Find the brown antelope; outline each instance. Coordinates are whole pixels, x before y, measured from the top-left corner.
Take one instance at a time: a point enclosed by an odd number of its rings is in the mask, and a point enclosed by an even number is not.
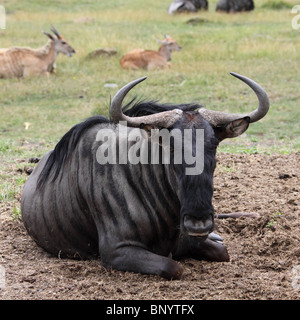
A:
[[[121,58],[120,63],[121,67],[125,69],[139,69],[141,68],[149,70],[168,67],[171,64],[167,62],[171,60],[171,55],[172,51],[180,51],[181,47],[178,45],[174,39],[167,35],[165,35],[165,40],[158,40],[161,44],[158,51],[147,50],[141,49],[136,49],[128,53]]]
[[[51,29],[55,36],[51,35],[50,33],[44,32],[44,33],[49,39],[47,43],[42,47],[38,49],[35,49],[23,47],[16,47],[4,49],[0,49],[0,78],[25,77],[31,76],[46,75],[56,72],[56,61],[58,53],[62,53],[70,57],[76,52],[59,33],[53,26]]]

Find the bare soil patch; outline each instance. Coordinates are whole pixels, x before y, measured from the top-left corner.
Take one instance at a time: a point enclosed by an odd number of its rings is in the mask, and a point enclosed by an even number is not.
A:
[[[215,193],[214,204],[216,213],[225,213],[241,211],[261,213],[259,218],[221,219],[216,221],[218,234],[222,236],[231,258],[230,262],[219,263],[187,259],[179,262],[185,268],[181,280],[167,281],[157,276],[150,276],[104,269],[98,261],[79,261],[63,259],[49,255],[36,245],[27,234],[21,220],[12,220],[10,203],[1,203],[0,208],[0,266],[4,267],[6,272],[5,288],[0,289],[0,299],[149,299],[299,299],[300,291],[300,273],[295,267],[300,265],[300,172],[299,168],[300,154],[280,155],[259,155],[225,154],[218,154],[218,165],[215,176]]]

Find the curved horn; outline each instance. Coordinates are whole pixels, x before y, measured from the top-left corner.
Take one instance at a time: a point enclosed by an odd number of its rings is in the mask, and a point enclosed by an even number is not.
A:
[[[231,72],[230,74],[236,77],[246,83],[255,93],[259,101],[259,105],[257,109],[253,111],[248,114],[230,114],[222,112],[216,111],[208,110],[204,108],[199,110],[199,113],[209,122],[214,126],[226,124],[232,121],[246,117],[250,117],[250,123],[255,122],[259,120],[265,116],[269,109],[269,99],[267,94],[263,88],[258,84],[254,81],[244,76]]]
[[[51,31],[56,35],[58,39],[61,39],[61,37],[59,33],[54,27],[55,26],[51,25]]]
[[[126,85],[119,90],[113,98],[111,102],[110,111],[111,120],[116,123],[120,121],[127,121],[128,126],[134,127],[138,127],[142,124],[148,125],[152,125],[154,127],[166,127],[166,128],[170,127],[178,120],[179,120],[182,115],[183,111],[178,109],[163,112],[151,115],[138,117],[130,117],[123,114],[122,109],[122,103],[125,97],[130,90],[139,83],[145,80],[148,77],[142,77],[131,82]]]

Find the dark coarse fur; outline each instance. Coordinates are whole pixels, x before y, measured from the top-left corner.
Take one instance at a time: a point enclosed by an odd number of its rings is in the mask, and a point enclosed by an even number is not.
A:
[[[39,176],[37,184],[38,188],[42,188],[47,180],[47,179],[53,167],[55,169],[54,180],[56,179],[62,166],[72,153],[76,146],[80,138],[85,131],[97,124],[112,122],[105,117],[100,115],[91,117],[80,123],[72,127],[59,141],[50,155],[44,167]],[[148,115],[176,109],[180,109],[184,111],[193,111],[201,107],[195,104],[182,104],[178,105],[164,104],[159,104],[158,102],[150,101],[143,101],[135,102],[136,99],[133,100],[123,107],[123,111],[127,116],[136,117]]]
[[[49,157],[46,164],[40,174],[37,184],[38,188],[43,187],[46,181],[48,176],[54,165],[55,165],[56,169],[55,175],[54,176],[54,180],[58,176],[60,168],[72,152],[76,146],[83,132],[90,128],[96,124],[103,123],[109,123],[109,120],[103,116],[93,116],[78,124],[72,127],[61,139],[57,144],[52,152]]]
[[[232,12],[249,11],[254,10],[254,4],[253,0],[219,0],[216,6],[216,11]]]

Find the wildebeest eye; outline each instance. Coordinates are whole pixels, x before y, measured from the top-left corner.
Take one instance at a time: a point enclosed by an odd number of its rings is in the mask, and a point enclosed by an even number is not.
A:
[[[64,45],[67,43],[64,41],[60,42]]]

